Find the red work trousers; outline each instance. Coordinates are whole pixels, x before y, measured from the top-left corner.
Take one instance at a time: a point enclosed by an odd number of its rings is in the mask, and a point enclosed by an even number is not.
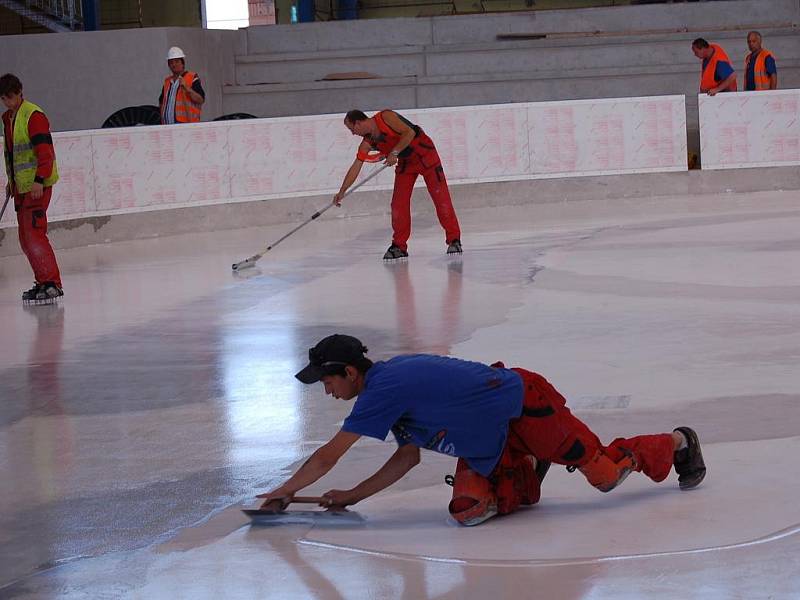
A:
[[[607,446],[602,445],[598,437],[567,408],[565,398],[541,375],[518,368],[513,368],[523,379],[524,390],[523,411],[522,417],[510,421],[508,446],[515,451],[533,455],[538,459],[565,465],[583,466],[591,460],[599,450],[615,463],[630,453],[635,460],[635,471],[640,471],[656,482],[665,480],[673,465],[674,444],[671,433],[644,435],[628,438],[617,438]]]
[[[602,491],[608,491],[618,484],[621,473],[615,466],[623,460],[626,468],[632,464],[632,470],[640,471],[655,481],[661,481],[667,477],[673,464],[674,443],[670,433],[616,439],[608,446],[603,446],[597,436],[570,412],[562,395],[541,375],[523,369],[513,368],[522,378],[524,387],[523,410],[521,416],[510,421],[507,443],[499,463],[488,479],[469,469],[464,459],[459,459],[449,511],[458,522],[468,526],[478,524],[497,514],[507,514],[517,509],[521,504],[534,504],[539,501],[541,479],[523,459],[528,455],[535,456],[536,460],[579,467],[590,482]],[[609,468],[598,469],[598,464]],[[492,366],[502,366],[501,362]]]
[[[396,170],[393,195],[391,203],[393,236],[392,243],[407,252],[407,243],[411,233],[411,197],[414,184],[418,176],[422,175],[435,207],[438,219],[445,232],[445,243],[461,238],[460,227],[456,216],[440,159],[434,147],[425,150],[423,155],[413,154],[410,158],[400,158]]]
[[[46,212],[49,206],[52,194],[52,186],[44,188],[42,196],[36,200],[32,198],[30,193],[23,194],[15,193],[15,208],[17,215],[19,242],[22,250],[31,265],[36,283],[53,282],[57,287],[62,287],[61,277],[55,255],[47,235],[48,225]]]

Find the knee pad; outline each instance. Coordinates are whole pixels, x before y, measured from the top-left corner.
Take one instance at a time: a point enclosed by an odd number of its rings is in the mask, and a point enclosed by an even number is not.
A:
[[[631,453],[620,448],[624,454],[616,463],[600,450],[597,450],[593,457],[586,463],[578,467],[590,484],[603,492],[609,492],[622,483],[631,472],[637,469],[636,461]]]
[[[498,514],[497,498],[494,487],[490,481],[468,467],[464,459],[459,459],[453,485],[453,494],[448,509],[453,518],[461,524],[467,526],[477,525],[489,519]]]
[[[489,478],[484,477],[469,468],[463,458],[459,460],[453,483],[453,495],[448,507],[450,514],[460,523],[467,526],[477,525],[498,514],[502,515],[512,513],[521,505],[530,505],[539,502],[541,490],[541,480],[549,467],[549,463],[538,464],[536,458],[530,455],[514,455],[506,449],[498,466]]]
[[[529,505],[537,503],[540,499],[541,487],[541,479],[538,468],[537,459],[531,455],[512,452],[507,448],[502,455],[500,463],[492,475],[491,482],[495,484],[495,490],[497,501],[498,513],[502,515],[512,513],[521,505]]]

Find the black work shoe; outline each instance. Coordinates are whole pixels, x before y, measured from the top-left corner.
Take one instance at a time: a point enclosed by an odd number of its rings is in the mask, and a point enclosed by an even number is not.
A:
[[[404,258],[408,257],[407,251],[403,250],[398,246],[394,244],[391,244],[383,256],[383,260],[392,260]]]
[[[688,427],[678,427],[673,431],[678,431],[684,435],[687,441],[687,448],[674,452],[674,467],[679,476],[679,486],[681,490],[687,490],[696,487],[704,478],[706,474],[706,467],[702,455],[698,437],[695,431]]]
[[[459,239],[453,239],[449,244],[447,250],[447,254],[459,254],[463,252],[461,243]]]
[[[35,300],[37,294],[39,290],[40,285],[35,283],[32,288],[22,293],[22,301],[30,301]]]

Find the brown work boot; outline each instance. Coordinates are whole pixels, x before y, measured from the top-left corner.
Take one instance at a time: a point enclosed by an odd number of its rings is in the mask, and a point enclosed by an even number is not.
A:
[[[687,441],[687,448],[674,452],[674,467],[679,476],[679,486],[681,490],[686,490],[691,489],[699,485],[706,475],[706,467],[703,459],[698,437],[695,431],[688,427],[678,427],[673,431],[679,431],[684,435]]]

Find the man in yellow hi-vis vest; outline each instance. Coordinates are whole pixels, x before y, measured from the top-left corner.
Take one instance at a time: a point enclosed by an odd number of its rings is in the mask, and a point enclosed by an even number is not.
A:
[[[52,195],[52,187],[58,180],[58,172],[53,144],[48,120],[41,108],[23,98],[21,81],[14,74],[5,74],[0,79],[0,99],[8,110],[2,115],[4,138],[4,157],[8,180],[6,195],[13,195],[17,219],[20,245],[34,272],[35,284],[31,289],[23,293],[22,298],[25,303],[51,303],[63,294],[61,278],[55,255],[47,235],[47,211]]]

